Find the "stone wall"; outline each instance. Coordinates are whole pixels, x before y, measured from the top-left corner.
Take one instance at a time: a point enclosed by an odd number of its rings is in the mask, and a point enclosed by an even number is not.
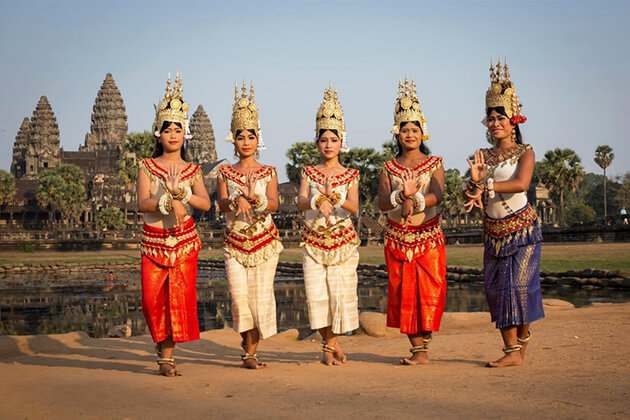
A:
[[[87,273],[120,272],[139,272],[140,262],[126,262],[73,263],[51,264],[12,264],[0,266],[0,278],[4,278],[18,275],[37,275],[58,276]],[[546,270],[541,271],[541,282],[542,286],[559,287],[587,288],[606,288],[622,290],[630,290],[630,276],[618,270],[599,270],[587,269],[582,271],[553,272]],[[482,269],[460,266],[447,266],[447,281],[457,283],[483,283]],[[378,265],[359,264],[357,271],[361,283],[386,283],[388,278],[385,264]],[[277,275],[281,277],[303,277],[302,266],[301,262],[279,262],[277,269]],[[198,261],[199,276],[202,277],[204,272],[215,272],[224,270],[224,259],[207,259]]]

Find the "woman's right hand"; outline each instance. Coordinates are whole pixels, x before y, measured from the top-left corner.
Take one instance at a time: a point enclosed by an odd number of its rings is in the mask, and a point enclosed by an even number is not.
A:
[[[175,227],[179,229],[179,228],[183,227],[184,223],[187,213],[184,205],[181,201],[177,200],[173,200],[172,203],[173,214],[175,217],[175,223],[176,223]]]
[[[407,199],[403,202],[401,210],[401,223],[403,226],[407,226],[409,224],[411,216],[413,215],[414,208],[414,204],[412,200],[411,199]]]
[[[327,200],[323,200],[319,207],[320,212],[325,218],[328,226],[332,225],[331,215],[332,211],[332,207],[331,203]]]
[[[237,218],[242,213],[244,217],[249,223],[252,223],[252,207],[248,200],[243,196],[239,196],[237,200],[237,208],[235,214]]]
[[[481,150],[477,150],[474,155],[474,162],[467,158],[467,161],[470,167],[471,180],[474,182],[482,182],[484,179],[486,174],[486,170],[483,153]]]

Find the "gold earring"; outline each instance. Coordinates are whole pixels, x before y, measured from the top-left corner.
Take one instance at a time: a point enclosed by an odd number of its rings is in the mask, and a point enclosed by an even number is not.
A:
[[[512,140],[516,142],[517,137],[516,134],[515,129],[513,129],[511,133],[511,136]]]
[[[260,158],[260,154],[258,150],[256,150],[255,154],[255,158],[258,159]]]
[[[233,155],[234,159],[239,159],[239,156],[237,152],[236,148],[234,149],[234,153]]]

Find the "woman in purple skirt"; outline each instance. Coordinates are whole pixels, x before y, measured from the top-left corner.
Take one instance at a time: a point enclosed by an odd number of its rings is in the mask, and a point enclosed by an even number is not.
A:
[[[534,152],[530,144],[523,144],[519,127],[527,118],[521,114],[521,106],[509,76],[507,62],[502,65],[500,60],[496,67],[491,66],[491,85],[486,94],[486,117],[483,122],[488,128],[487,138],[494,147],[475,151],[474,161],[468,160],[471,176],[464,183],[464,193],[469,200],[466,205],[468,212],[475,207],[483,208],[482,200],[485,196],[486,207],[484,215],[484,282],[492,320],[500,330],[504,344],[502,358],[485,365],[489,367],[519,366],[523,364],[526,348],[531,336],[529,324],[544,317],[539,272],[542,238],[539,222],[533,208],[529,205],[526,194],[532,177],[535,161]]]

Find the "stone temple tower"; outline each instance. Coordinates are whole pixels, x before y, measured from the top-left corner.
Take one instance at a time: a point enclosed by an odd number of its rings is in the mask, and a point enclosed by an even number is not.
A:
[[[190,131],[193,137],[187,142],[186,157],[188,161],[201,165],[217,161],[217,156],[214,133],[212,125],[202,105],[199,105],[194,113],[190,122]]]
[[[60,152],[59,130],[56,118],[48,101],[46,96],[42,96],[39,101],[35,110],[33,113],[28,130],[26,149],[24,156],[24,175],[28,178],[35,178],[37,174],[46,169],[56,167],[61,163]],[[25,127],[25,123],[23,122],[21,129]]]
[[[13,150],[13,154],[11,166],[11,172],[17,180],[21,178],[26,174],[26,154],[28,146],[28,138],[30,130],[30,120],[25,117],[15,139]]]
[[[85,145],[79,147],[79,151],[113,150],[125,144],[128,128],[126,110],[120,93],[111,74],[108,72],[96,97],[91,120],[91,132],[86,135],[85,140]]]

